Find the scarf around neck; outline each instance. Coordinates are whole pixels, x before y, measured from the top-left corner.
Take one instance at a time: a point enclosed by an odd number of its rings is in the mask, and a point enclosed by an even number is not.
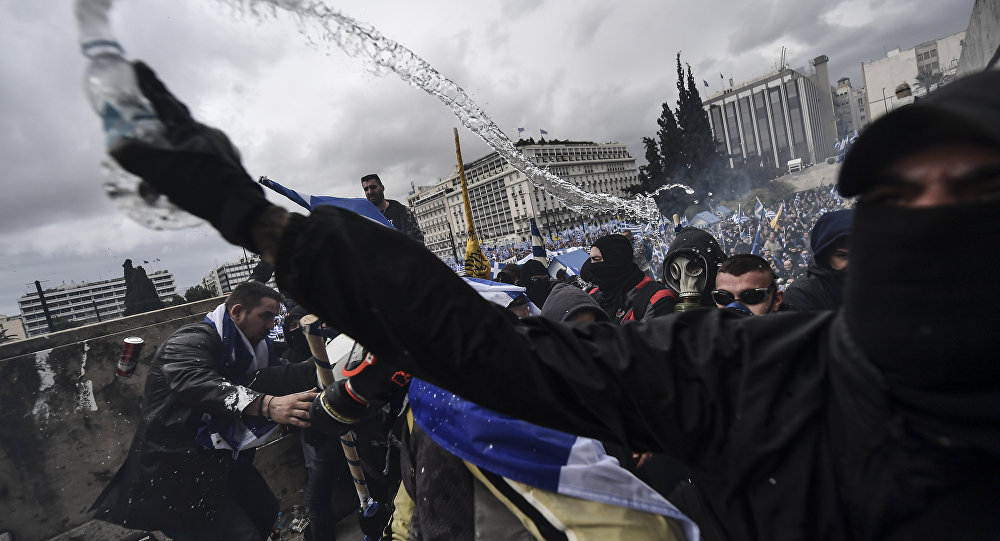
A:
[[[204,413],[202,423],[195,440],[200,444],[217,449],[233,450],[235,459],[240,450],[259,446],[268,441],[278,424],[262,417],[250,416],[242,419],[238,414],[253,398],[244,387],[233,384],[231,394],[225,400],[226,406],[236,413],[232,416],[220,416]],[[265,338],[253,347],[228,313],[225,304],[220,304],[215,310],[207,314],[205,322],[213,326],[221,338],[221,347],[219,353],[219,372],[230,382],[240,379],[243,374],[279,364],[275,356],[269,339]]]

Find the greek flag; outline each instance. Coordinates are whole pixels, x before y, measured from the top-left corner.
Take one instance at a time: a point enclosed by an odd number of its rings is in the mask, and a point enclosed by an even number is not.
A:
[[[483,469],[506,478],[556,493],[661,515],[675,519],[689,539],[697,539],[697,526],[674,506],[627,470],[607,454],[600,442],[541,427],[504,416],[470,402],[414,377],[409,390],[409,399],[415,420],[432,439],[450,453]]]
[[[622,225],[622,230],[626,230],[632,232],[633,236],[638,237],[642,235],[642,227],[636,224],[624,223]]]
[[[471,277],[466,276],[462,278],[466,283],[480,294],[483,298],[501,306],[506,307],[513,300],[525,294],[525,288],[509,284]],[[529,300],[528,302],[530,315],[540,315],[540,309]]]
[[[316,206],[329,205],[339,207],[350,211],[389,227],[393,226],[371,202],[364,198],[343,198],[331,196],[315,196],[302,193],[284,186],[263,175],[259,180],[260,184],[286,197],[301,206],[312,211]]]
[[[753,213],[756,218],[761,222],[765,221],[766,215],[766,211],[764,206],[761,201],[757,197],[755,207]]]

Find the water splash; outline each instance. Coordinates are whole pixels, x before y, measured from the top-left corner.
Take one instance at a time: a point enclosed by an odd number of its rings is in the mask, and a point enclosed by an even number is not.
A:
[[[355,20],[316,0],[223,0],[258,17],[284,10],[293,16],[310,45],[328,52],[330,45],[334,45],[349,55],[364,60],[372,74],[381,75],[392,72],[409,84],[426,92],[443,102],[465,126],[480,137],[535,186],[545,191],[572,210],[582,213],[595,212],[612,212],[625,214],[642,221],[655,222],[660,216],[651,194],[625,199],[609,194],[588,192],[536,165],[526,156],[520,152],[503,132],[459,85],[444,76],[408,48],[386,37],[373,27]],[[659,188],[657,192],[679,188],[691,195],[695,192],[689,187],[677,183]]]

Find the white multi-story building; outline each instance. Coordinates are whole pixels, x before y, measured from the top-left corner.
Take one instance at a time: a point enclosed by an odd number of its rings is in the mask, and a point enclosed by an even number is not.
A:
[[[230,293],[238,284],[248,281],[253,270],[261,260],[257,254],[251,254],[248,258],[244,258],[234,261],[225,263],[209,272],[202,280],[202,285],[217,295],[224,295]],[[278,288],[273,275],[266,284],[274,289]]]
[[[844,77],[839,79],[836,87],[832,89],[837,126],[837,133],[841,138],[846,133],[850,133],[856,131],[860,132],[867,124],[867,110],[864,91],[852,88],[850,78]]]
[[[815,71],[807,76],[802,69],[781,68],[709,96],[703,103],[707,111],[719,154],[728,159],[730,167],[740,167],[744,164],[761,162],[783,169],[789,160],[796,159],[816,163],[836,153],[834,144],[837,140],[836,123],[827,64],[829,59],[824,55],[815,58],[812,62]]]
[[[925,95],[931,89],[925,88],[917,80],[918,74],[941,75],[940,84],[945,84],[956,75],[962,51],[962,43],[965,36],[965,31],[939,39],[928,41],[906,50],[894,49],[888,52],[884,58],[862,63],[862,72],[870,122],[898,107],[912,103],[914,98]],[[910,92],[902,92],[904,85]],[[897,98],[897,89],[902,90]]]
[[[563,229],[580,225],[587,219],[605,219],[611,215],[585,216],[572,211],[549,194],[533,185],[494,151],[465,165],[471,210],[477,234],[482,244],[487,246],[522,242],[530,238],[529,218],[534,218],[541,229]],[[635,160],[622,143],[564,142],[519,145],[519,150],[537,165],[587,191],[626,197],[625,189],[639,184]],[[418,187],[407,199],[425,235],[425,245],[442,259],[464,256],[467,234],[460,178],[456,168],[447,178],[429,186]]]
[[[80,324],[88,324],[123,317],[126,286],[124,276],[114,279],[88,283],[63,285],[43,291],[44,300],[52,318],[64,318]],[[50,332],[42,308],[42,301],[36,291],[24,295],[18,301],[22,319],[27,336],[31,337]],[[165,301],[175,294],[174,276],[168,270],[161,270],[148,275],[154,286],[160,299]]]

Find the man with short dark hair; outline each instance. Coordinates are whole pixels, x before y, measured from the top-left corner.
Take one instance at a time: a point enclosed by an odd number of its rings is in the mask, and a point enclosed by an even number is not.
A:
[[[154,355],[144,389],[140,420],[126,461],[94,504],[95,518],[135,529],[162,530],[177,541],[228,539],[265,540],[278,513],[278,502],[253,464],[254,449],[271,439],[280,423],[308,428],[315,376],[313,362],[283,366],[274,355],[267,338],[283,299],[276,291],[254,280],[239,285],[204,321],[183,326],[163,342]]]
[[[409,208],[395,200],[384,198],[384,187],[378,175],[373,173],[362,177],[361,181],[366,197],[386,218],[395,228],[420,243],[424,243],[424,236],[415,217]]]
[[[769,264],[759,256],[748,254],[739,254],[728,259],[720,266],[716,280],[715,288],[712,292],[712,297],[719,308],[730,308],[756,315],[778,312],[783,303],[783,292],[777,288],[775,275]]]

